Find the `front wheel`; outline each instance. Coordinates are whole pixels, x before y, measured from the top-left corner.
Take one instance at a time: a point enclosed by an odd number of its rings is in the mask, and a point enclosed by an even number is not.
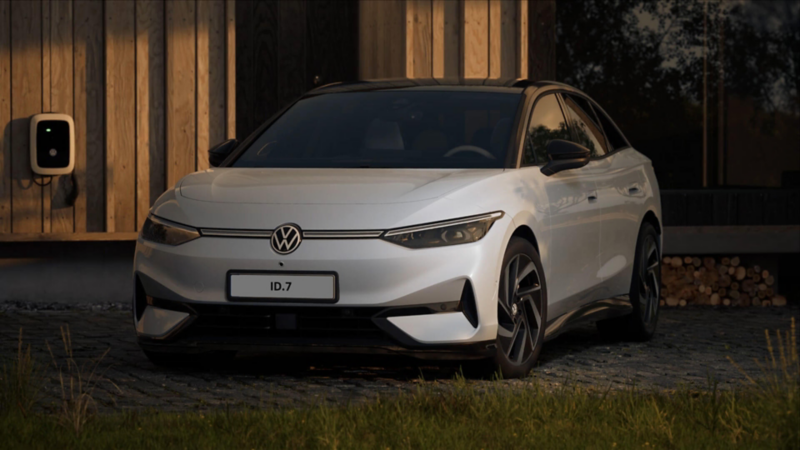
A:
[[[494,366],[506,378],[524,377],[530,372],[538,358],[543,344],[546,320],[547,296],[544,273],[538,253],[532,244],[525,239],[513,237],[505,252],[499,286],[498,307],[498,331],[496,343],[496,352],[493,362]]]

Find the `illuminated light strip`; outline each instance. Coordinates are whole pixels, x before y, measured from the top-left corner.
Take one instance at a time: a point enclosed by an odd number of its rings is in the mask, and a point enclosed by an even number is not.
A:
[[[383,234],[383,230],[366,230],[362,231],[303,231],[303,239],[363,239],[378,238]]]
[[[505,214],[501,211],[445,221],[395,229],[386,232],[379,230],[325,231],[302,231],[302,239],[373,239],[429,230],[477,222],[491,219],[495,220],[500,219]],[[271,238],[274,230],[250,230],[228,229],[216,229],[204,228],[199,230],[202,236],[217,237]]]
[[[496,220],[500,218],[505,214],[501,211],[485,214],[446,221],[396,229],[388,231],[384,234],[384,237],[388,237],[397,235],[424,231],[471,223],[492,219]]]

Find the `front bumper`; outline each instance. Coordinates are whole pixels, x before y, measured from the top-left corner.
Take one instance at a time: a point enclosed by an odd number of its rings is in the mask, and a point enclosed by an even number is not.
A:
[[[138,240],[134,265],[135,293],[134,319],[141,346],[156,351],[201,351],[219,349],[266,349],[272,351],[344,351],[397,352],[419,354],[461,353],[478,355],[492,352],[497,328],[497,285],[509,218],[497,220],[484,239],[475,243],[430,249],[411,250],[379,239],[349,239],[307,240],[291,255],[279,255],[273,252],[268,239],[203,237],[175,247]],[[340,298],[334,304],[241,302],[228,300],[226,279],[229,271],[337,272]]]

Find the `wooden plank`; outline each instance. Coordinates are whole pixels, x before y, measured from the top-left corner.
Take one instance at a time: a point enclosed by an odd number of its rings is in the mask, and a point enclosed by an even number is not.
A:
[[[135,174],[136,166],[135,47],[135,17],[134,0],[120,0],[105,3],[106,73],[106,171],[106,231],[132,231],[136,229],[136,183]]]
[[[516,37],[517,43],[516,68],[516,77],[524,79],[528,77],[528,35],[529,27],[528,22],[529,18],[528,7],[528,0],[520,0],[516,3],[517,7],[517,25],[516,29],[517,33]]]
[[[226,22],[226,108],[226,115],[227,119],[226,138],[231,139],[236,139],[236,5],[235,0],[226,0],[225,6]]]
[[[416,0],[406,0],[405,21],[406,39],[405,43],[406,47],[405,51],[406,57],[405,64],[406,62],[405,77],[414,78],[414,30],[415,14],[417,6]]]
[[[0,234],[0,242],[46,242],[69,241],[135,241],[138,237],[138,232],[116,232],[112,233],[98,232],[79,232],[77,233],[33,233],[11,234]]]
[[[489,51],[489,78],[511,78],[515,76],[516,68],[516,11],[517,7],[514,0],[498,0],[490,2]]]
[[[207,150],[224,140],[226,132],[225,101],[226,90],[225,86],[226,66],[225,49],[226,43],[224,31],[225,23],[225,4],[223,0],[210,0],[197,3],[197,31],[196,36],[197,44],[197,153],[196,170],[205,170],[209,168],[208,155]]]
[[[378,28],[377,23],[378,3],[369,1],[358,1],[358,10],[359,46],[358,50],[359,56],[359,68],[358,70],[359,78],[364,79],[374,78],[377,71],[377,32]]]
[[[405,0],[387,0],[380,2],[381,24],[378,35],[379,45],[379,67],[383,68],[378,76],[386,78],[402,77],[405,72],[407,55],[405,47],[406,37],[406,27],[403,20],[405,8]]]
[[[0,0],[0,128],[0,166],[0,235],[11,233],[12,228],[11,203],[11,118],[11,31],[10,21],[11,17],[10,6],[10,0]]]
[[[502,78],[502,70],[503,44],[502,39],[503,23],[502,10],[503,4],[502,0],[489,1],[489,78]]]
[[[165,189],[165,112],[164,12],[164,4],[162,0],[146,0],[136,2],[136,128],[136,152],[137,178],[136,182],[137,228],[139,230],[147,216],[150,207]]]
[[[370,3],[369,8],[361,11],[369,13],[370,17],[360,17],[360,40],[370,39],[371,43],[366,50],[371,53],[367,59],[359,62],[361,76],[367,78],[388,78],[405,77],[407,72],[407,55],[406,24],[407,12],[405,0],[385,0],[380,2],[360,2],[361,4]],[[369,34],[364,34],[365,29]]]
[[[42,31],[41,62],[42,98],[41,112],[52,112],[51,105],[51,41],[50,37],[51,29],[51,0],[41,0],[41,27]],[[45,177],[34,176],[38,181],[45,185],[41,187],[42,203],[42,231],[48,234],[51,230],[50,215],[52,177],[45,181]]]
[[[556,80],[556,0],[537,0],[528,3],[529,16],[528,21],[528,78],[532,80]]]
[[[454,78],[459,77],[460,63],[460,25],[459,6],[458,2],[447,0],[433,0],[432,5],[432,70],[434,78]]]
[[[11,91],[13,95],[11,107],[11,131],[12,233],[42,232],[42,188],[34,183],[29,159],[29,117],[42,111],[42,66],[41,1],[11,2]]]
[[[278,108],[282,108],[293,101],[305,92],[307,79],[305,50],[306,46],[306,6],[304,0],[283,0],[278,3],[278,68],[278,89],[277,94]]]
[[[212,68],[209,62],[210,44],[211,40],[209,35],[211,26],[212,1],[203,1],[196,4],[196,26],[196,84],[197,88],[196,97],[196,143],[197,147],[196,156],[196,170],[208,170],[208,156],[206,151],[209,147],[210,104],[209,79]]]
[[[208,82],[209,114],[209,140],[205,147],[198,147],[198,154],[202,153],[204,162],[204,168],[208,168],[208,150],[213,146],[222,142],[226,139],[227,131],[226,100],[227,95],[226,80],[226,45],[226,39],[225,0],[202,3],[210,8],[209,32],[210,39],[208,52],[209,60]]]
[[[248,135],[275,113],[279,110],[277,94],[278,78],[279,69],[277,55],[278,40],[277,36],[278,24],[278,2],[259,2],[254,4],[253,15],[249,18],[254,24],[252,37],[254,44],[254,50],[252,63],[254,68],[253,77],[253,83],[249,93],[254,99],[253,109],[251,113],[252,120],[247,131]]]
[[[489,74],[489,2],[485,0],[465,0],[463,6],[464,10],[463,37],[464,68],[463,72],[465,78],[487,78]]]
[[[359,77],[363,79],[378,78],[394,78],[407,76],[408,70],[407,50],[408,44],[406,37],[408,12],[406,0],[384,0],[379,2],[367,1],[359,1],[358,22],[358,36],[359,48],[358,69]]]
[[[74,115],[76,138],[76,155],[75,176],[78,192],[75,204],[75,232],[97,232],[105,230],[105,184],[104,180],[105,116],[105,83],[104,20],[104,4],[91,0],[75,0],[74,5]]]
[[[167,50],[166,54],[167,76],[167,163],[166,167],[167,181],[167,188],[172,188],[184,176],[194,171],[196,166],[196,138],[195,93],[196,79],[195,2],[184,0],[166,1],[166,32]]]
[[[358,33],[358,3],[342,2],[335,0],[320,0],[307,3],[306,69],[308,74],[306,89],[311,89],[317,86],[334,82],[354,80],[358,77],[358,48],[359,44]],[[315,76],[319,76],[319,82],[315,84]]]
[[[408,76],[418,78],[428,78],[433,76],[432,45],[432,5],[431,0],[411,0],[407,3],[408,13],[407,28],[406,32],[408,37],[407,48],[407,72]]]
[[[50,0],[51,14],[50,83],[51,111],[74,115],[73,48],[73,15],[72,2],[66,1]],[[52,233],[65,233],[74,231],[74,207],[70,197],[73,193],[74,188],[71,176],[53,177],[51,185],[50,221]]]
[[[235,103],[236,113],[236,136],[240,139],[244,139],[254,128],[254,120],[253,113],[255,105],[255,66],[254,62],[255,48],[254,33],[255,29],[254,10],[255,2],[239,2],[236,6],[235,12],[236,16],[236,68],[235,72],[236,82],[236,99]]]

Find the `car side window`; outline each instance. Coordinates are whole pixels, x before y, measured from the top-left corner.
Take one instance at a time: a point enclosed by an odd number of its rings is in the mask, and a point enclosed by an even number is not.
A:
[[[546,146],[549,141],[555,139],[571,140],[571,135],[564,116],[555,94],[547,94],[539,99],[536,103],[529,122],[522,160],[522,166],[538,164],[542,164],[548,161]]]
[[[589,104],[585,99],[568,95],[563,95],[566,110],[572,120],[575,133],[576,142],[588,148],[591,152],[592,157],[602,156],[608,152],[607,144],[602,130],[597,123],[592,110]]]
[[[627,140],[623,136],[611,120],[597,105],[593,104],[593,108],[596,114],[613,150],[629,147]]]

